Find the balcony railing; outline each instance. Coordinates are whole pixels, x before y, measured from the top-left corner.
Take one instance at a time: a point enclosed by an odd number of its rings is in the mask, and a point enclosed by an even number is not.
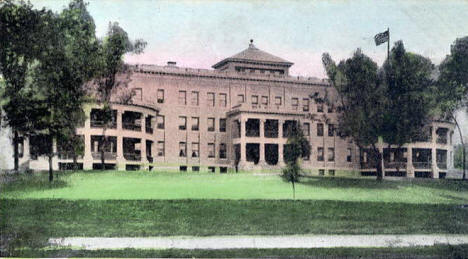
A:
[[[123,129],[125,129],[135,131],[141,131],[141,125],[139,124],[134,123],[130,122],[124,122],[122,125]]]
[[[437,165],[439,169],[447,169],[447,163],[443,162],[437,162]]]
[[[389,162],[385,161],[384,163],[384,167],[387,168],[406,168],[406,162],[398,162],[392,161],[394,162]]]
[[[126,160],[135,161],[140,161],[141,159],[141,154],[137,153],[124,153],[124,157]]]
[[[112,160],[116,159],[117,155],[115,152],[104,152],[104,159],[108,160]],[[101,159],[102,155],[102,153],[100,152],[92,152],[92,155],[93,159]]]
[[[265,132],[264,133],[266,138],[278,138],[278,131],[276,130],[277,131],[273,130],[265,130]]]
[[[447,137],[445,136],[438,136],[436,140],[436,143],[439,144],[447,144]]]
[[[65,159],[63,160],[69,159],[73,159],[74,155],[74,154],[75,153],[71,152],[61,151],[63,152],[58,152],[58,158],[61,159]],[[81,159],[84,157],[81,155],[76,155],[77,159]]]
[[[106,123],[104,121],[96,120],[91,120],[90,122],[90,126],[93,128],[102,128],[104,127]],[[107,128],[111,128],[113,129],[117,127],[117,123],[114,121],[112,121],[107,124]]]
[[[153,134],[153,128],[151,127],[147,127],[145,128],[146,132],[146,133]]]
[[[431,167],[431,162],[413,162],[413,164],[414,168],[421,169],[430,169]]]
[[[372,169],[376,167],[371,163],[366,162],[362,162],[360,163],[361,169]]]
[[[247,130],[246,132],[246,136],[249,137],[259,137],[260,135],[258,130]]]

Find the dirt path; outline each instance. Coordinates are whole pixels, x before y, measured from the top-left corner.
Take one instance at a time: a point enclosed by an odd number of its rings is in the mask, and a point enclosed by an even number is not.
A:
[[[52,246],[69,247],[91,250],[100,249],[121,249],[125,248],[148,249],[168,249],[172,248],[185,249],[225,249],[248,248],[306,248],[361,247],[397,247],[420,246],[431,246],[437,244],[448,244],[453,245],[468,244],[468,235],[450,235],[436,234],[434,235],[302,235],[280,236],[219,236],[201,237],[185,236],[130,238],[120,237],[116,238],[88,237],[50,238],[49,242]]]

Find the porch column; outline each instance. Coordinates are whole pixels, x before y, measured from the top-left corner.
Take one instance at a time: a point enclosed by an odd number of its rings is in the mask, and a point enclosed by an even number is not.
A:
[[[283,125],[284,121],[282,120],[278,120],[278,166],[283,167],[285,166],[283,155]]]
[[[141,113],[140,116],[141,128],[141,132],[147,133],[146,132],[146,117],[147,115],[143,113]]]
[[[121,136],[117,136],[117,159],[116,157],[117,164],[117,168],[120,172],[121,171],[125,170],[125,159],[123,153],[123,137]],[[118,124],[119,126],[119,123]]]
[[[414,169],[412,159],[412,146],[410,145],[408,145],[407,150],[407,156],[406,154],[407,160],[406,167],[407,177],[413,178],[415,177],[414,173]]]
[[[246,121],[248,121],[244,118],[241,118],[239,119],[240,123],[240,154],[241,152],[240,159],[240,164],[242,164],[246,162],[246,143],[245,136],[246,130],[245,132]]]
[[[116,116],[117,124],[117,130],[122,130],[122,114],[123,114],[122,110],[118,109],[117,110],[117,118]]]
[[[260,139],[259,146],[259,165],[266,165],[265,158],[265,154],[264,135],[264,125],[266,121],[265,119],[259,119],[259,135]]]
[[[86,170],[91,170],[92,168],[93,160],[91,146],[91,135],[86,133],[84,135],[84,140],[85,144],[83,160],[83,169]],[[87,121],[89,121],[88,119]]]
[[[432,177],[435,178],[439,178],[439,171],[437,165],[437,151],[436,146],[437,140],[437,136],[436,132],[438,127],[434,124],[433,124],[431,133],[432,137],[431,146],[432,146],[431,151],[431,161]]]
[[[140,141],[141,165],[141,170],[147,170],[148,168],[148,164],[146,148],[146,140],[145,138],[141,138]]]

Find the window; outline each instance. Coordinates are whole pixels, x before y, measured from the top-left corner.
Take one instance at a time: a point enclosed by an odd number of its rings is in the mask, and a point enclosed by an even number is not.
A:
[[[298,98],[292,98],[292,108],[293,110],[297,110],[298,108]]]
[[[215,93],[210,92],[208,93],[207,94],[207,102],[208,106],[214,107],[215,105]]]
[[[199,172],[200,171],[200,167],[198,166],[192,166],[192,171],[195,172]]]
[[[282,105],[282,97],[278,96],[276,96],[275,99],[275,105]]]
[[[258,96],[256,95],[252,95],[252,104],[258,104]]]
[[[310,124],[308,123],[303,123],[303,130],[302,128],[304,135],[305,136],[309,136],[310,134]]]
[[[221,143],[219,147],[219,158],[224,159],[227,157],[226,154],[226,145],[225,143]]]
[[[199,104],[199,92],[197,91],[192,91],[191,94],[191,105],[194,106],[198,106]]]
[[[178,100],[179,105],[186,105],[186,91],[179,91],[179,95]]]
[[[329,169],[328,171],[330,176],[335,176],[335,170],[333,169]]]
[[[323,103],[318,103],[317,106],[317,112],[323,112]]]
[[[214,158],[215,156],[215,144],[213,143],[208,143],[208,157],[210,158]]]
[[[262,102],[263,105],[268,105],[268,96],[262,96],[262,100],[261,98]]]
[[[328,105],[327,113],[328,111],[328,113],[332,113],[333,111],[333,105]]]
[[[164,89],[158,89],[157,92],[157,103],[164,103]]]
[[[219,131],[222,132],[226,132],[226,119],[222,118],[221,118],[219,122]]]
[[[199,157],[199,143],[197,142],[193,142],[192,145],[192,158],[196,158]]]
[[[317,161],[324,161],[324,151],[323,147],[318,147],[317,152]]]
[[[179,116],[179,130],[186,130],[187,120],[188,119],[184,116]]]
[[[346,149],[348,150],[347,161],[348,162],[352,162],[352,149],[350,148]]]
[[[328,161],[334,161],[335,159],[335,155],[334,148],[328,148]]]
[[[309,111],[309,99],[307,98],[303,98],[303,111]]]
[[[223,93],[221,93],[220,95],[219,93],[220,101],[219,100],[220,107],[226,107],[227,105],[227,94]]]
[[[324,125],[322,123],[318,123],[317,126],[317,136],[323,136],[324,132]]]
[[[179,142],[179,157],[186,157],[187,148],[186,143],[187,142]]]
[[[215,118],[208,118],[208,131],[212,132],[215,131]]]
[[[328,124],[328,136],[332,137],[333,135],[334,137],[334,130],[335,132],[334,128],[334,124]]]
[[[239,94],[237,97],[237,103],[240,104],[245,102],[244,95],[243,94]]]
[[[165,120],[163,115],[158,115],[157,118],[157,128],[160,129],[164,129],[165,127]]]
[[[191,127],[192,131],[198,131],[199,129],[199,117],[192,117],[192,125]]]
[[[157,155],[160,156],[164,156],[165,154],[165,145],[164,141],[158,141],[157,148]]]
[[[319,169],[318,172],[320,176],[324,176],[325,170],[323,169]]]

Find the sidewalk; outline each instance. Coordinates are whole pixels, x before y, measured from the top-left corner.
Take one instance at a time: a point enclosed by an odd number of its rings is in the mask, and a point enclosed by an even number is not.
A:
[[[442,234],[426,235],[420,235],[301,235],[279,236],[217,236],[203,237],[181,236],[133,238],[129,237],[118,237],[114,238],[100,237],[83,237],[51,238],[49,242],[52,246],[69,247],[91,250],[102,249],[122,249],[126,248],[145,249],[229,249],[252,248],[320,248],[347,247],[398,247],[421,246],[430,246],[438,244],[453,245],[468,244],[468,235],[446,235]]]

